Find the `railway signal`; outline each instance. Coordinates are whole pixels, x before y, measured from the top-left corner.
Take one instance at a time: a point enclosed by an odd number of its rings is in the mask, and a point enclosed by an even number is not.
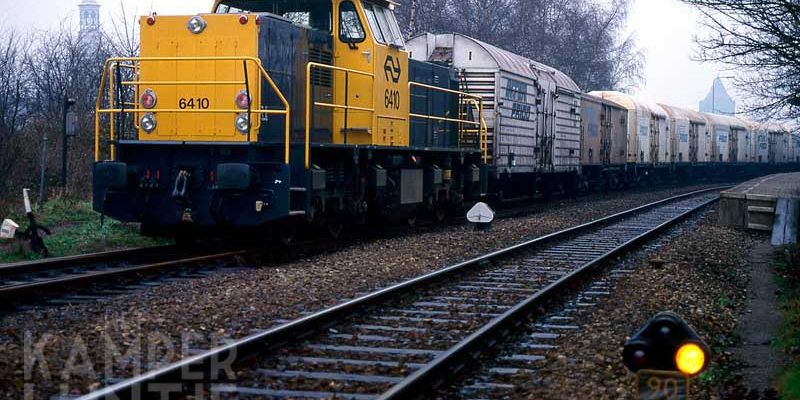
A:
[[[689,394],[689,379],[701,373],[707,367],[710,354],[708,346],[682,318],[673,312],[661,312],[654,316],[632,337],[626,343],[623,350],[623,363],[633,372],[637,373],[637,382],[641,399],[686,399]]]

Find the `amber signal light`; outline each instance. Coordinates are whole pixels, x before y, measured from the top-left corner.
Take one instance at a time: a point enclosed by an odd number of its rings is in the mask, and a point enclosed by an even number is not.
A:
[[[707,361],[706,353],[701,346],[696,343],[688,342],[680,346],[675,355],[675,365],[680,372],[688,376],[693,376],[699,373],[705,369]]]

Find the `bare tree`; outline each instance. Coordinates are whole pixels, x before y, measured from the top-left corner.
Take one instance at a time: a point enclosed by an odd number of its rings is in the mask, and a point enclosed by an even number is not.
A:
[[[105,34],[105,40],[111,54],[122,57],[137,57],[140,53],[140,45],[139,26],[136,20],[137,10],[135,7],[130,13],[125,7],[125,3],[121,0],[119,4],[119,8],[113,17],[113,22]]]
[[[800,117],[800,35],[800,3],[796,0],[768,0],[752,1],[730,0],[682,0],[686,3],[697,7],[704,16],[704,25],[710,30],[706,36],[697,38],[699,49],[698,60],[722,63],[738,71],[736,85],[748,95],[745,101],[745,112],[751,113],[764,120],[773,118],[794,119]]]
[[[399,8],[399,18],[411,36],[424,32],[457,32],[482,40],[559,69],[571,76],[585,90],[631,89],[643,82],[644,54],[637,48],[634,37],[621,37],[627,20],[630,0],[613,0],[609,2],[588,2],[580,0],[414,0],[410,8]]]
[[[27,44],[23,42],[16,31],[9,29],[0,30],[0,73],[0,191],[6,191],[8,179],[13,167],[19,160],[16,156],[18,137],[26,126],[28,110],[25,103],[28,89],[25,71],[23,64],[28,49]]]

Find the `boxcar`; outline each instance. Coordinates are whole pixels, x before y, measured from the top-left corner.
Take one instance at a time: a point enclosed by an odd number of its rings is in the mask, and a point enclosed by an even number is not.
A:
[[[683,108],[660,104],[663,109],[666,110],[670,117],[670,125],[671,161],[679,165],[687,163],[694,164],[707,162],[710,160],[708,135],[705,118],[698,112]]]
[[[669,161],[668,150],[668,115],[660,106],[641,101],[625,93],[609,91],[596,91],[588,94],[614,102],[628,112],[627,138],[628,140],[627,163],[635,164],[640,168],[652,167]],[[661,149],[662,145],[665,149]]]
[[[580,167],[580,88],[565,74],[547,66],[461,34],[432,34],[428,33],[410,39],[407,44],[411,59],[428,61],[448,65],[460,71],[461,91],[482,96],[484,101],[483,115],[488,126],[490,178],[493,187],[506,196],[525,195],[537,189],[530,184],[536,181],[544,185],[567,182],[576,182]]]
[[[749,136],[750,126],[744,121],[734,117],[723,115],[704,113],[703,114],[706,119],[712,139],[712,160],[715,162],[739,162],[739,142],[747,143]]]
[[[586,182],[591,186],[598,184],[615,187],[620,183],[626,162],[627,142],[627,110],[608,100],[586,94],[581,99],[582,128],[581,139],[581,158],[582,172]]]

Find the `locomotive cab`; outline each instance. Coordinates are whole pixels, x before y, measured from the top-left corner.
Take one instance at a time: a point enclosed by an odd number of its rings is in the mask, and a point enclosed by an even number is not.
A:
[[[393,11],[395,3],[383,0],[217,0],[212,13],[190,16],[146,16],[141,18],[141,57],[108,59],[104,70],[97,110],[94,209],[122,221],[142,222],[144,227],[162,228],[169,232],[182,225],[197,229],[259,227],[296,218],[329,225],[330,221],[355,220],[395,211],[413,218],[421,210],[435,210],[484,194],[481,146],[480,98],[459,92],[457,79],[449,68],[409,60]],[[99,145],[107,138],[108,148]]]

